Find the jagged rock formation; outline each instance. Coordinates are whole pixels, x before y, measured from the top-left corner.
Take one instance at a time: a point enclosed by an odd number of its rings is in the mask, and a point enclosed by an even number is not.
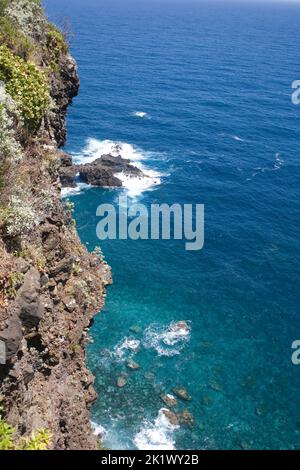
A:
[[[70,204],[61,202],[61,185],[59,176],[62,172],[61,167],[72,169],[69,157],[57,149],[65,142],[66,134],[65,118],[67,107],[78,91],[79,83],[76,64],[61,41],[59,34],[47,21],[41,8],[37,3],[29,0],[11,0],[5,14],[5,20],[16,22],[23,35],[31,40],[38,58],[37,67],[47,75],[50,96],[49,105],[42,118],[37,129],[29,135],[16,106],[16,115],[10,108],[11,97],[3,88],[0,94],[0,112],[5,123],[0,131],[0,340],[6,344],[7,363],[0,366],[0,403],[4,410],[6,420],[16,427],[20,436],[29,435],[34,429],[47,428],[53,433],[51,449],[97,449],[97,439],[92,433],[88,408],[97,399],[93,386],[94,378],[86,368],[85,347],[88,340],[88,329],[94,316],[102,308],[105,297],[105,288],[111,281],[109,269],[97,252],[89,253],[79,240],[72,218],[72,208]],[[56,37],[56,54],[49,50],[49,41]],[[14,42],[14,54],[20,54]]]
[[[60,169],[60,176],[63,187],[75,187],[76,185],[75,179],[78,174],[82,182],[95,186],[102,187],[122,187],[122,181],[117,175],[121,173],[131,177],[138,177],[143,178],[148,177],[139,169],[131,164],[130,160],[122,158],[121,156],[103,155],[91,163],[79,165],[73,165],[71,157],[64,154],[62,158],[62,166]]]

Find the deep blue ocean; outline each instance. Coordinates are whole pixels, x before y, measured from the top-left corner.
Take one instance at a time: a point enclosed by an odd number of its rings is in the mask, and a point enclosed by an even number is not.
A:
[[[134,199],[149,205],[154,202],[205,204],[205,247],[199,252],[186,252],[183,241],[99,241],[96,236],[96,208],[103,202],[114,203],[123,190],[85,189],[70,198],[75,204],[75,217],[81,239],[91,250],[100,244],[113,273],[114,285],[109,288],[106,307],[96,319],[91,334],[94,342],[88,347],[88,363],[95,376],[99,399],[92,409],[92,420],[102,431],[105,446],[112,449],[161,448],[192,449],[300,449],[300,368],[291,363],[291,343],[300,337],[300,258],[299,253],[300,217],[300,108],[291,103],[291,82],[300,78],[300,5],[281,3],[212,2],[192,1],[47,0],[45,4],[50,17],[60,24],[67,17],[72,26],[71,50],[79,65],[81,91],[69,112],[67,149],[78,161],[99,156],[116,142],[122,142],[124,155],[141,161],[145,168],[160,173],[160,184],[128,194]],[[161,394],[171,393],[174,386],[186,387],[192,398],[190,402],[179,401],[176,411],[189,410],[194,416],[194,426],[173,428],[163,420]],[[170,333],[170,323],[186,320],[190,327],[189,335],[174,338]],[[125,366],[129,356],[139,363],[140,369],[132,373]],[[126,372],[128,384],[121,390],[116,385],[117,379]]]

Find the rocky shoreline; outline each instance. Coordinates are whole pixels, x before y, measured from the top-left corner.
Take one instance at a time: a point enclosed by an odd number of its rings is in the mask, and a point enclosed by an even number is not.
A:
[[[7,9],[0,12],[1,19],[19,32],[0,43],[0,77],[2,81],[0,93],[0,116],[4,124],[1,129],[0,153],[0,340],[6,350],[6,362],[0,366],[0,395],[1,419],[15,428],[16,438],[26,438],[39,429],[48,430],[51,438],[47,448],[59,450],[79,449],[92,450],[98,448],[98,441],[91,428],[89,409],[97,397],[93,386],[94,378],[86,366],[86,347],[89,329],[95,315],[103,308],[106,287],[111,281],[110,269],[97,252],[89,253],[78,237],[72,215],[72,207],[61,199],[61,182],[74,184],[74,174],[79,172],[82,178],[90,183],[119,185],[111,174],[117,172],[116,165],[123,171],[129,163],[116,158],[115,166],[107,156],[89,167],[74,167],[69,157],[59,150],[66,140],[66,109],[78,92],[79,82],[76,63],[70,55],[62,34],[48,22],[39,3],[28,0],[9,0]],[[21,95],[9,81],[10,74],[5,75],[8,67],[26,71],[28,78],[25,82],[20,80]],[[24,44],[28,45],[28,58],[24,51]],[[38,86],[43,91],[35,93]],[[23,94],[29,97],[23,102]],[[27,109],[32,100],[32,109]]]
[[[122,180],[118,176],[120,173],[130,177],[147,178],[147,176],[138,168],[132,165],[131,161],[123,158],[119,155],[115,156],[110,154],[104,155],[90,163],[82,164],[78,165],[74,164],[71,156],[67,154],[63,154],[61,157],[61,163],[62,165],[59,171],[62,187],[76,188],[77,184],[77,179],[92,186],[105,187],[122,187],[123,185]]]

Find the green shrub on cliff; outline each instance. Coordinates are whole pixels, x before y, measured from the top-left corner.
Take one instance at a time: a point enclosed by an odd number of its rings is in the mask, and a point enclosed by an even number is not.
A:
[[[0,16],[3,16],[8,5],[10,0],[0,0]]]
[[[1,417],[0,420],[0,451],[5,450],[12,450],[14,447],[13,441],[13,437],[15,433],[15,429],[4,421]]]
[[[25,61],[16,55],[6,46],[2,45],[0,48],[0,80],[5,82],[7,91],[15,101],[19,108],[23,116],[25,123],[29,130],[36,130],[38,127],[43,116],[49,105],[49,95],[48,82],[45,74],[38,67],[31,63]]]
[[[68,45],[63,35],[55,26],[51,25],[47,33],[46,38],[46,42],[44,46],[44,51],[48,66],[54,71],[59,71],[59,60],[62,54],[67,54],[69,49]]]
[[[32,433],[30,437],[26,438],[16,438],[16,429],[8,424],[7,422],[0,417],[0,451],[19,450],[30,450],[28,451],[37,450],[48,450],[51,444],[52,435],[50,431],[45,429],[40,429]]]
[[[0,15],[0,43],[7,45],[12,51],[23,59],[28,60],[32,56],[34,56],[36,48],[32,40],[20,32],[15,22],[9,17]]]

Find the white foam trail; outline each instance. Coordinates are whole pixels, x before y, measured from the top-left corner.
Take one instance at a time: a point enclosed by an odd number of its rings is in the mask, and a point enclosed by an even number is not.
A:
[[[258,167],[254,168],[255,172],[252,173],[252,178],[247,178],[247,181],[251,181],[254,178],[259,174],[268,172],[272,171],[276,171],[280,169],[283,165],[284,167],[284,161],[280,153],[276,153],[275,156],[275,160],[272,167]]]
[[[123,359],[127,352],[132,353],[133,353],[137,352],[140,346],[141,342],[138,340],[126,337],[119,343],[118,343],[114,349],[114,351],[113,355],[119,359]]]
[[[233,136],[233,139],[240,142],[244,142],[244,140],[238,136]]]
[[[144,421],[142,429],[135,435],[134,442],[138,450],[175,450],[175,443],[173,433],[180,427],[178,426],[172,425],[164,413],[165,409],[163,407],[159,412],[157,417],[154,422]]]
[[[93,434],[98,437],[102,438],[107,434],[107,430],[102,426],[94,422],[91,422],[92,430],[93,430]]]
[[[83,190],[90,189],[92,186],[85,183],[80,182],[79,184],[78,182],[76,187],[66,187],[61,189],[61,196],[63,199],[72,196],[80,195],[81,191]]]
[[[134,197],[140,195],[142,192],[153,189],[157,185],[161,184],[161,174],[155,171],[147,170],[143,168],[142,170],[145,176],[141,177],[142,176],[136,176],[128,174],[122,173],[115,174],[116,177],[122,181],[123,185],[128,191],[128,197]],[[141,167],[141,165],[138,166]]]
[[[276,153],[275,157],[274,170],[278,170],[279,169],[284,165],[284,161],[280,154],[281,153]]]
[[[100,141],[100,140],[94,138],[90,138],[86,140],[86,144],[81,154],[74,154],[74,160],[78,163],[90,163],[99,158],[103,155],[107,154],[111,154],[113,156],[117,156],[119,155],[134,162],[143,160],[145,157],[145,152],[137,147],[130,144],[119,141],[105,140]]]
[[[171,357],[177,355],[179,355],[182,349],[190,339],[190,332],[191,330],[190,325],[183,321],[178,322],[173,322],[166,327],[162,327],[157,325],[152,325],[146,329],[144,339],[143,345],[148,349],[154,349],[160,356],[164,356]]]

